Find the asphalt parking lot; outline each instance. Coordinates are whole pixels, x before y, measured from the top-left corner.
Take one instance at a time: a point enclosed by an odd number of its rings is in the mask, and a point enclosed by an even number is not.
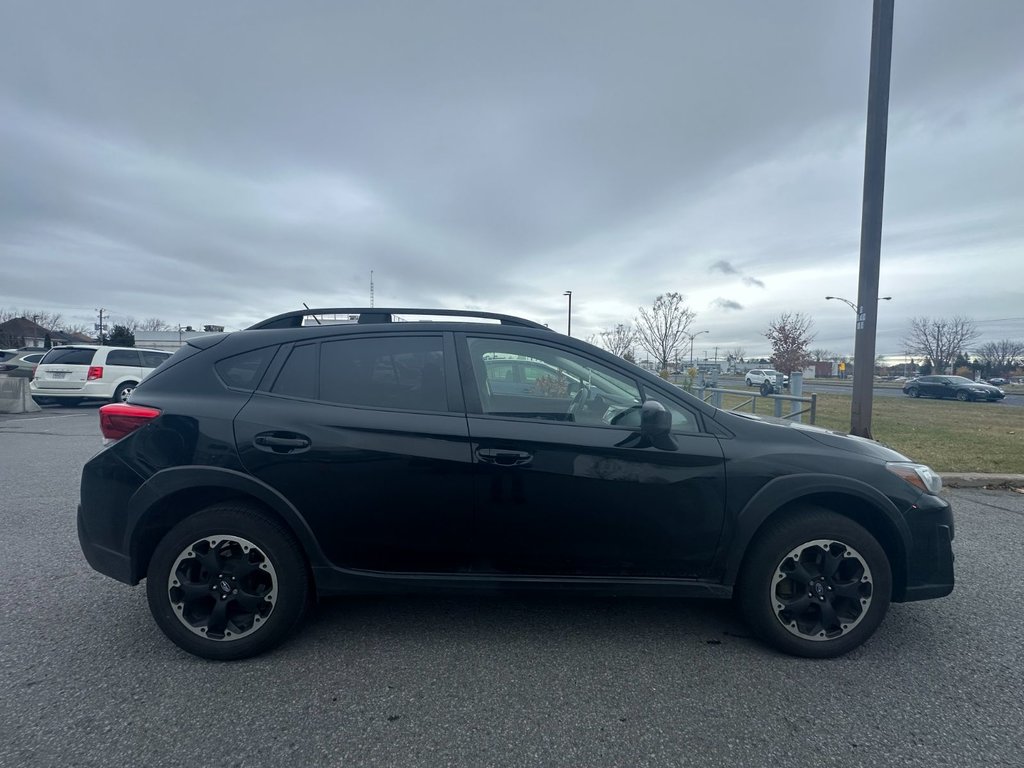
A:
[[[893,606],[877,636],[844,659],[817,662],[783,657],[752,641],[728,604],[672,600],[624,600],[553,596],[398,597],[337,600],[321,605],[291,642],[269,655],[251,661],[219,664],[190,657],[165,640],[150,619],[142,587],[132,589],[92,572],[78,551],[74,515],[80,466],[101,447],[94,406],[0,417],[0,676],[0,766],[273,766],[288,765],[475,766],[1021,766],[1024,743],[1024,578],[1024,495],[1008,491],[947,491],[957,510],[957,590],[943,600]]]

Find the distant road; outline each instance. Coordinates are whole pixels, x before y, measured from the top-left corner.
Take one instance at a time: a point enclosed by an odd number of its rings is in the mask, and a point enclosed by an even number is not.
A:
[[[804,381],[804,389],[805,393],[852,394],[852,385],[831,381],[814,379]],[[873,391],[875,397],[905,397],[900,386],[874,386]],[[1008,394],[1000,404],[1005,406],[1024,407],[1024,394]],[[747,388],[743,380],[721,379],[720,383],[722,387],[742,390]],[[754,388],[750,388],[752,392]]]

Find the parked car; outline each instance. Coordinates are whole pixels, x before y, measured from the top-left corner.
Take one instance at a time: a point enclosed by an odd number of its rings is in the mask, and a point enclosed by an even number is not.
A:
[[[137,385],[147,374],[170,357],[171,353],[165,351],[126,347],[87,345],[67,345],[52,348],[39,363],[30,384],[31,394],[39,402],[54,402],[65,405],[76,404],[84,400],[126,402]]]
[[[1010,383],[1006,378],[998,377],[995,377],[988,379],[988,383],[995,386],[1001,386]]]
[[[782,376],[784,388],[789,386],[789,376],[783,374],[773,369],[750,369],[745,375],[745,382],[747,386],[760,386],[767,381],[770,385],[775,386],[778,376]]]
[[[1002,400],[1006,394],[997,387],[960,376],[934,375],[928,375],[909,380],[904,385],[902,391],[910,397],[956,398],[961,401],[983,400],[990,401]]]
[[[39,362],[46,355],[47,349],[28,351],[15,351],[0,361],[0,376],[30,378]]]
[[[528,320],[482,312],[340,308],[291,311],[235,333],[196,337],[138,385],[129,403],[102,406],[99,425],[108,444],[83,468],[77,526],[83,552],[94,569],[131,586],[145,579],[148,604],[158,627],[183,650],[215,660],[249,657],[278,645],[299,622],[312,596],[426,589],[565,589],[626,595],[733,597],[756,635],[784,652],[809,657],[834,657],[857,647],[876,630],[891,603],[941,597],[953,590],[953,516],[935,472],[877,443],[807,426],[719,410],[619,357]],[[531,391],[503,391],[493,385],[506,379],[498,360],[564,374],[577,385]],[[359,324],[305,326],[305,315],[358,314]],[[451,320],[417,322],[420,314]]]

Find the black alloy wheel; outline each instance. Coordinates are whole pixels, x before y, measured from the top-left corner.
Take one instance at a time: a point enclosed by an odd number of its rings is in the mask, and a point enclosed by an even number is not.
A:
[[[887,611],[891,597],[891,569],[884,550],[865,529],[848,518],[821,508],[806,508],[778,520],[759,533],[744,564],[739,585],[739,604],[746,620],[760,637],[780,650],[793,655],[821,658],[840,656],[858,646],[872,635]]]
[[[958,390],[956,394],[956,399],[962,402],[970,401],[971,397],[969,392],[965,390]]]
[[[147,578],[147,596],[154,619],[167,636],[186,651],[202,657],[221,660],[247,658],[264,652],[281,643],[302,617],[310,592],[305,560],[294,536],[276,521],[255,508],[236,503],[222,503],[198,512],[175,526],[159,543],[150,562]]]

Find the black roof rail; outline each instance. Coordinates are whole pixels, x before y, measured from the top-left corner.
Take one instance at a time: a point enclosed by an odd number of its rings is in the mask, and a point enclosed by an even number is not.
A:
[[[432,309],[416,308],[367,308],[306,308],[277,315],[250,326],[247,330],[294,328],[302,327],[304,318],[328,315],[351,315],[359,317],[356,322],[361,324],[392,323],[395,315],[408,315],[435,316],[497,320],[503,325],[549,330],[547,326],[525,319],[509,315],[473,310]]]

